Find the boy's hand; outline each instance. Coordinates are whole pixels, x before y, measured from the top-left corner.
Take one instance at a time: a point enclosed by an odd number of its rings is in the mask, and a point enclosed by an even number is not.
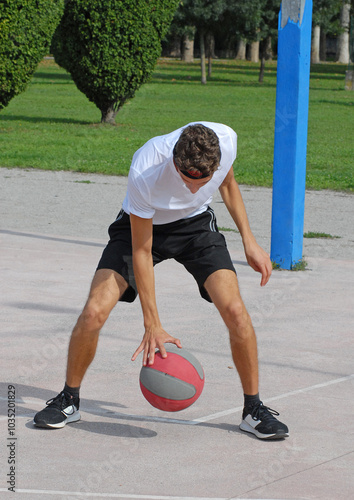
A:
[[[155,355],[155,351],[157,348],[160,352],[162,357],[166,359],[167,355],[166,350],[163,343],[172,343],[176,345],[180,348],[182,347],[180,340],[175,338],[171,336],[161,327],[151,327],[145,330],[143,339],[137,350],[136,350],[131,359],[133,362],[141,352],[144,351],[143,358],[143,366],[150,365],[154,363]]]

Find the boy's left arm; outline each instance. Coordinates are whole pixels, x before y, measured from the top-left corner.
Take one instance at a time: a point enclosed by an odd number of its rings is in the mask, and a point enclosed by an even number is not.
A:
[[[231,167],[223,182],[219,188],[220,193],[225,204],[241,235],[247,261],[250,266],[256,271],[261,273],[262,277],[261,282],[262,287],[268,282],[272,272],[272,266],[269,255],[259,246],[250,228],[248,219],[245,207],[239,187],[234,177],[233,167]]]

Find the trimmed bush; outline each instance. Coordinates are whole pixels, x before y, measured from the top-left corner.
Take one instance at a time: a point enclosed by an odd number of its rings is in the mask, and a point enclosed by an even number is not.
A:
[[[115,116],[127,100],[133,98],[137,89],[147,81],[161,52],[161,41],[168,28],[179,0],[68,0],[66,4],[64,14],[53,38],[52,49],[56,62],[70,73],[76,85],[100,110],[102,122],[115,123]]]
[[[63,12],[63,0],[3,0],[0,4],[0,109],[4,108],[13,97],[24,91],[38,64],[49,49],[52,36]]]

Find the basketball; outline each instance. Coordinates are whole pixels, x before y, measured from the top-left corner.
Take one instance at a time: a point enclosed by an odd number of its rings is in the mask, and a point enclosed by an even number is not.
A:
[[[182,348],[179,348],[173,345],[166,346],[167,358],[162,358],[160,351],[156,351],[154,364],[150,366],[143,366],[140,372],[140,387],[143,394],[147,401],[154,407],[164,411],[173,412],[182,410],[190,406],[198,399],[202,392],[204,385],[204,371],[201,365],[194,355]]]

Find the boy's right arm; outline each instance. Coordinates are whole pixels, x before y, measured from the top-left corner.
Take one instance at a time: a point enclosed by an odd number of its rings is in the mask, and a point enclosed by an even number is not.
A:
[[[144,351],[143,360],[143,365],[153,364],[155,355],[155,349],[159,349],[163,358],[167,356],[164,343],[169,342],[181,347],[180,341],[171,336],[163,329],[159,318],[156,301],[155,290],[155,284],[152,253],[152,244],[153,232],[152,219],[144,219],[132,214],[130,216],[131,224],[134,273],[143,314],[145,331],[143,339],[138,348],[132,356],[133,362],[140,352]]]

